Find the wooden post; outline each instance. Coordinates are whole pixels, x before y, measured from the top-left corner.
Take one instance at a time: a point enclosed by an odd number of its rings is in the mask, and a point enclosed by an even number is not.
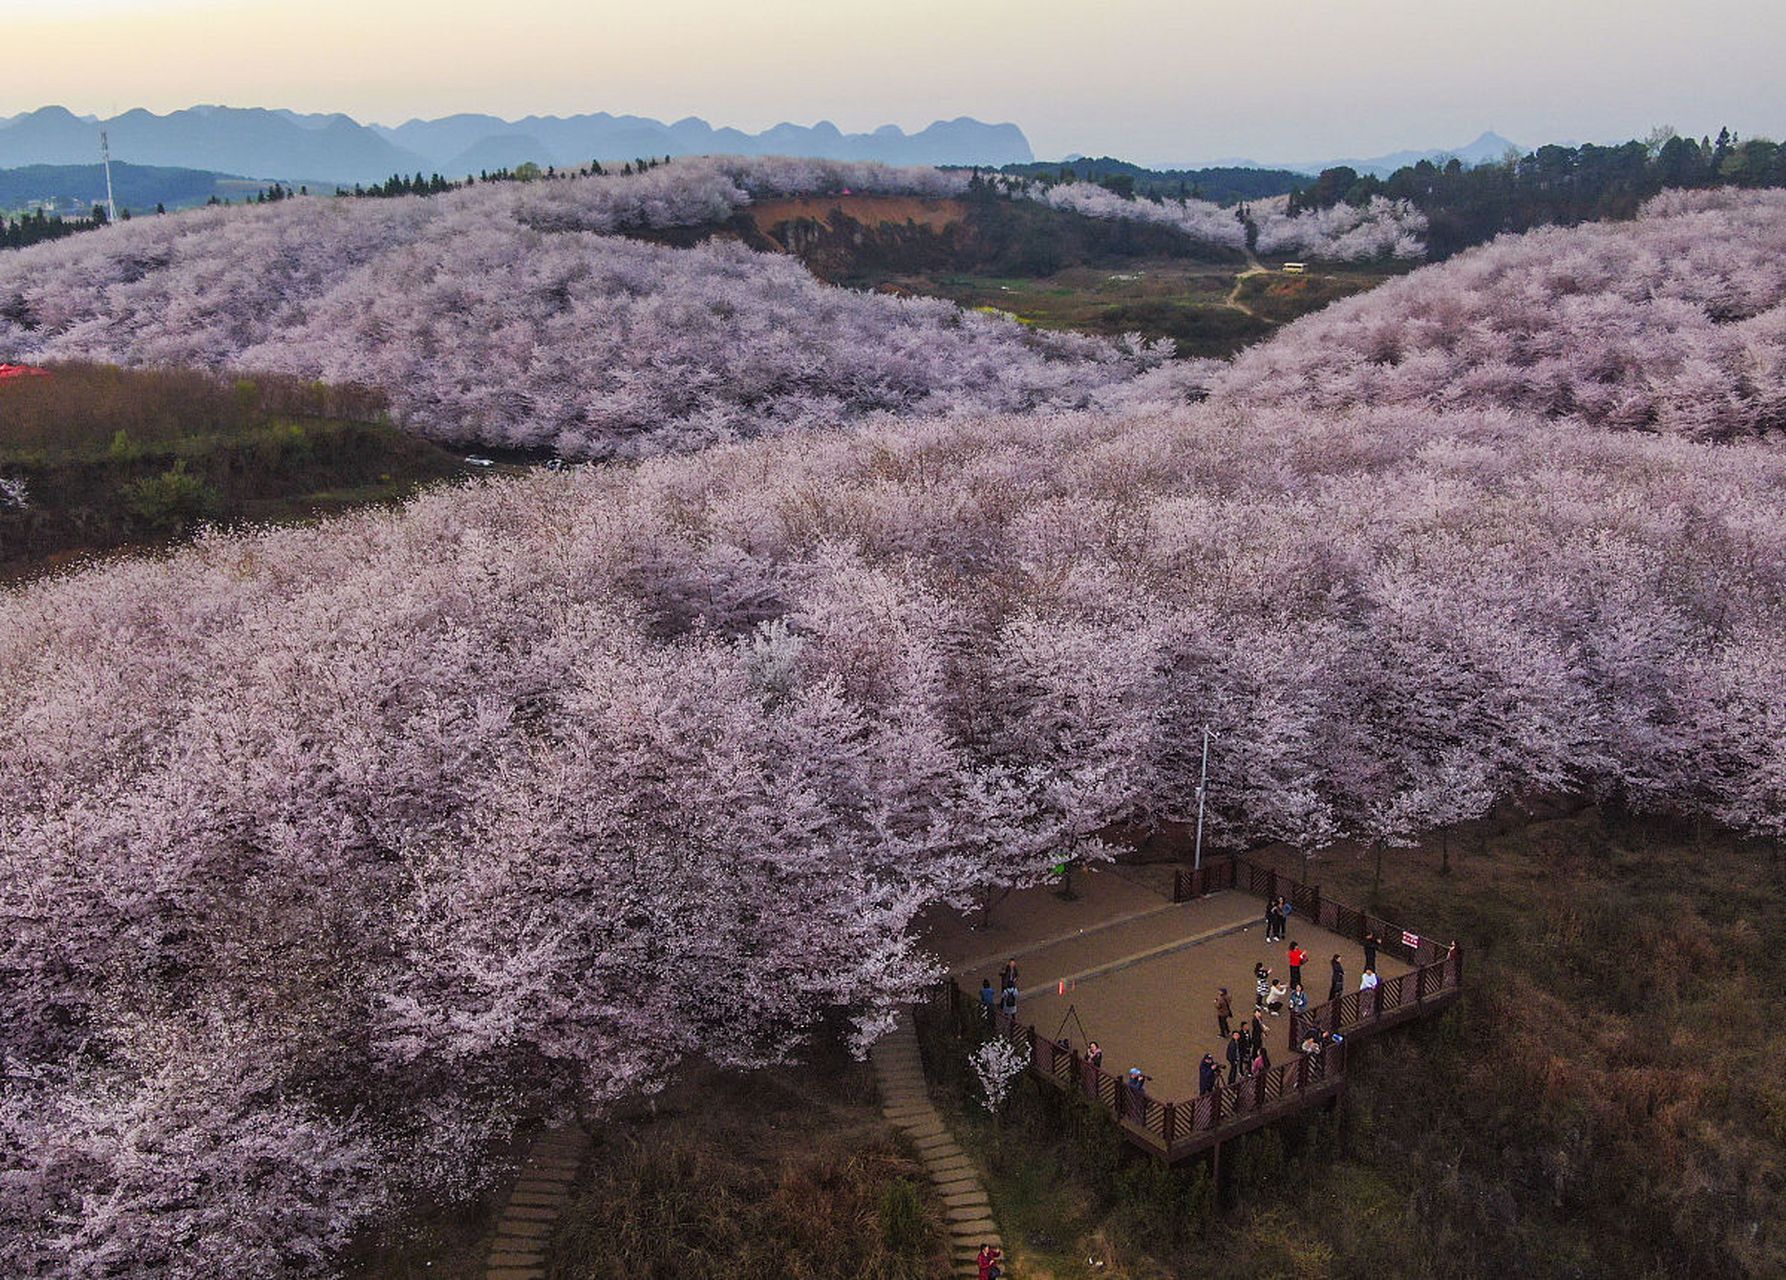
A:
[[[1306,1054],[1297,1056],[1296,1087],[1298,1091],[1305,1089],[1307,1082],[1308,1058]]]
[[[1376,986],[1372,988],[1373,998],[1373,1010],[1372,1014],[1373,1020],[1381,1020],[1384,984],[1380,979]]]
[[[1426,992],[1428,967],[1422,967],[1416,971],[1416,996],[1417,1004],[1423,1004]]]
[[[1176,1102],[1166,1102],[1163,1109],[1163,1136],[1167,1147],[1169,1150],[1176,1137]]]
[[[1220,1126],[1222,1102],[1225,1091],[1225,1086],[1219,1085],[1212,1093],[1212,1102],[1210,1110],[1210,1126],[1212,1130]]]
[[[1313,898],[1311,914],[1312,924],[1321,928],[1322,887],[1318,884],[1313,887]]]
[[[1177,903],[1185,902],[1184,885],[1184,871],[1180,868],[1174,870],[1172,902]]]
[[[1267,1079],[1270,1073],[1268,1071],[1259,1073],[1254,1079],[1254,1089],[1255,1093],[1254,1104],[1254,1110],[1256,1111],[1262,1108],[1265,1102],[1265,1088]]]
[[[1278,895],[1277,872],[1273,869],[1268,872],[1267,881],[1267,897],[1268,901],[1274,900]]]
[[[1463,971],[1463,955],[1461,944],[1454,941],[1451,945],[1451,961],[1453,969],[1453,978],[1456,985],[1461,987]]]

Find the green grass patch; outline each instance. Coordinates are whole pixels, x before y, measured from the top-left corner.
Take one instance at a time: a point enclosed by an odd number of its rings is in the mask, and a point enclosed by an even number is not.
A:
[[[0,476],[24,486],[25,502],[0,505],[0,578],[16,578],[88,554],[160,545],[181,538],[201,523],[300,521],[361,505],[399,501],[427,483],[468,474],[461,460],[438,446],[403,433],[387,420],[377,397],[366,391],[284,379],[222,379],[187,371],[133,371],[94,365],[62,365],[48,377],[0,385]]]

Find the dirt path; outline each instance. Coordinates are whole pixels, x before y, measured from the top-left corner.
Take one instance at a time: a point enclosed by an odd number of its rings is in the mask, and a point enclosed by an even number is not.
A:
[[[1225,301],[1226,306],[1240,311],[1253,318],[1275,326],[1281,324],[1280,321],[1261,315],[1240,299],[1240,294],[1245,280],[1251,276],[1272,274],[1270,270],[1261,263],[1251,249],[1245,250],[1248,267],[1237,275],[1233,286]]]
[[[930,1101],[923,1074],[918,1043],[910,1013],[902,1013],[894,1030],[873,1045],[870,1054],[882,1095],[884,1116],[912,1139],[934,1187],[942,1197],[949,1226],[951,1257],[956,1276],[977,1277],[976,1257],[982,1244],[1004,1248],[984,1188],[972,1163],[950,1133]]]

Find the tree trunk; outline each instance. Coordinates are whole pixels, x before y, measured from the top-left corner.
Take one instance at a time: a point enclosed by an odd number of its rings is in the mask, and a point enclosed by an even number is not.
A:
[[[1382,872],[1384,841],[1380,838],[1373,841],[1375,857],[1375,866],[1372,891],[1372,905],[1376,905],[1379,896]]]
[[[1449,858],[1451,835],[1448,827],[1441,830],[1441,844],[1442,856],[1441,875],[1448,876],[1451,871]]]

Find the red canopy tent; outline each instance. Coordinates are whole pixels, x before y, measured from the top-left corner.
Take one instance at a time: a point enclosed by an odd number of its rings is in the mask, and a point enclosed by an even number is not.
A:
[[[49,371],[38,367],[0,363],[0,382],[29,377],[50,377]]]

